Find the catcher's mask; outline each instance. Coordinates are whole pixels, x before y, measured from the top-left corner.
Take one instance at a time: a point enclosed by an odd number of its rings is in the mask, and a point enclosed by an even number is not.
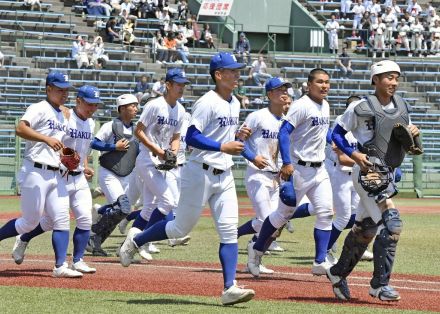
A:
[[[380,159],[376,159],[381,163],[379,163],[372,160],[377,158],[369,158],[373,165],[372,165],[367,173],[360,171],[359,174],[358,181],[365,191],[369,192],[369,196],[375,196],[387,189],[388,185],[393,181],[393,169],[382,162],[380,162]]]

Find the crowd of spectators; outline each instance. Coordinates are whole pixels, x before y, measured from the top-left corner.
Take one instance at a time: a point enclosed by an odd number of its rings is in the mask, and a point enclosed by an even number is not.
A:
[[[105,68],[106,63],[109,61],[109,57],[105,52],[104,43],[101,36],[91,37],[89,41],[85,40],[82,36],[78,35],[72,45],[71,56],[76,62],[79,69],[90,68],[101,69]]]

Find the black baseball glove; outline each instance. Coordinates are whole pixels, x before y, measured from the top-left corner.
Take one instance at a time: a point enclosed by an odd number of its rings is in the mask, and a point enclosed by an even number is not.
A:
[[[163,171],[168,171],[172,169],[177,167],[177,156],[171,150],[167,149],[166,151],[165,149],[164,159],[163,163],[156,165],[155,169]]]

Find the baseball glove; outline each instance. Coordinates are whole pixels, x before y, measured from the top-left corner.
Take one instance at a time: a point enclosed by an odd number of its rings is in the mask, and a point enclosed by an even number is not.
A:
[[[360,172],[358,180],[363,189],[373,196],[377,195],[383,191],[387,189],[388,185],[393,181],[393,173],[391,168],[373,163],[373,165],[367,173]]]
[[[394,126],[392,133],[396,140],[401,143],[402,146],[404,150],[408,153],[415,155],[420,155],[423,153],[423,149],[420,138],[421,137],[417,136],[413,137],[408,127],[402,124],[398,123],[397,122]]]
[[[66,167],[68,171],[74,171],[78,166],[80,162],[80,158],[77,152],[74,150],[70,148],[66,147],[64,147],[61,152],[60,162]]]
[[[160,164],[156,165],[156,169],[166,171],[170,170],[177,167],[177,157],[172,151],[167,149],[168,150],[165,150],[164,158],[164,162]]]

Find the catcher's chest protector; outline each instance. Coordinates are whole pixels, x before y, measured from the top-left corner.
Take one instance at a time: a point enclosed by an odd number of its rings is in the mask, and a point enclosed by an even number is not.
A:
[[[112,151],[101,155],[100,159],[100,165],[105,168],[111,171],[119,176],[126,176],[130,174],[134,168],[136,159],[138,152],[139,143],[136,139],[134,135],[128,135],[123,133],[124,127],[123,122],[118,118],[113,120],[112,128],[115,138],[115,142],[123,138],[125,138],[131,142],[127,151]]]
[[[394,168],[400,166],[405,156],[405,151],[399,142],[392,138],[393,127],[397,122],[408,126],[409,122],[408,106],[405,101],[399,96],[395,94],[392,99],[395,106],[395,108],[385,111],[375,95],[368,95],[363,102],[358,105],[355,109],[356,116],[365,117],[367,121],[374,129],[374,134],[372,139],[359,146],[361,152],[371,156],[377,157],[383,160],[387,166]]]

